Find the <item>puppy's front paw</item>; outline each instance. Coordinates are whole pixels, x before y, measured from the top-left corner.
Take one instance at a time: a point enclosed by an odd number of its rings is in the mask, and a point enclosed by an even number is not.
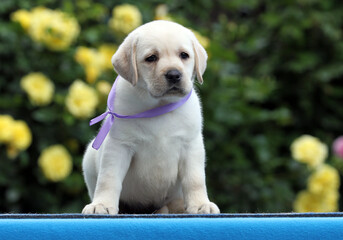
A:
[[[220,212],[220,211],[216,204],[215,204],[211,202],[207,202],[202,204],[197,205],[193,205],[186,208],[186,212],[188,213],[195,214],[219,214]]]
[[[118,213],[118,209],[114,207],[107,207],[103,204],[99,203],[101,204],[90,204],[86,205],[82,211],[82,214],[109,214],[113,215]]]

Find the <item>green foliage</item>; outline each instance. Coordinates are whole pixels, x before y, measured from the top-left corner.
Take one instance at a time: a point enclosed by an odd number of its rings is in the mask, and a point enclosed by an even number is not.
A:
[[[258,212],[291,211],[295,193],[305,184],[306,169],[291,161],[289,147],[294,138],[304,133],[312,134],[321,138],[330,145],[334,138],[341,133],[341,126],[342,113],[339,106],[343,94],[342,81],[342,17],[343,3],[335,1],[221,1],[219,9],[226,9],[219,13],[218,23],[213,26],[211,36],[218,41],[212,44],[213,52],[223,52],[219,56],[213,55],[205,78],[207,82],[202,90],[204,98],[205,132],[207,141],[208,163],[208,180],[212,197],[217,198],[218,205],[230,212]]]
[[[184,25],[200,32],[210,39],[208,67],[204,77],[204,85],[198,87],[203,103],[205,141],[207,153],[207,181],[210,198],[219,205],[222,212],[278,212],[291,211],[296,192],[305,187],[308,170],[290,158],[289,146],[296,137],[305,133],[316,136],[329,145],[342,131],[343,109],[339,106],[343,99],[343,31],[343,2],[336,0],[283,0],[277,1],[265,0],[193,1],[167,1],[171,16]],[[65,108],[64,99],[69,86],[77,78],[85,79],[84,69],[74,60],[75,46],[96,47],[105,42],[119,44],[123,39],[110,32],[107,23],[113,7],[123,2],[110,0],[96,1],[87,0],[73,1],[41,0],[37,1],[17,0],[2,0],[0,11],[0,114],[7,114],[27,122],[33,133],[33,142],[29,149],[13,160],[7,159],[5,146],[0,145],[0,212],[80,212],[83,206],[89,201],[81,172],[82,155],[87,143],[95,134],[96,128],[88,127],[88,120],[76,120]],[[41,5],[54,9],[58,8],[75,16],[81,26],[81,33],[76,43],[65,52],[53,52],[34,42],[26,35],[19,25],[9,20],[10,14],[20,8],[29,9]],[[72,175],[58,183],[52,183],[45,179],[37,165],[38,156],[45,147],[57,143],[64,144],[73,156],[74,167]],[[41,71],[54,81],[56,88],[53,103],[45,107],[33,107],[20,87],[20,77],[34,71]],[[141,10],[144,23],[153,20],[158,1],[130,2]],[[115,73],[102,74],[101,78],[113,83]],[[99,114],[105,108],[104,104],[98,108]],[[332,164],[343,165],[335,158]]]

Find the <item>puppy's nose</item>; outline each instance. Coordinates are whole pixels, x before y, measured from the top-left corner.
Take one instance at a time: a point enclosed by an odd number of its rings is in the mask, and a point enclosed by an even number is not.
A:
[[[172,70],[168,71],[165,75],[166,78],[169,83],[175,84],[181,81],[182,75],[179,71],[174,69],[175,70]]]

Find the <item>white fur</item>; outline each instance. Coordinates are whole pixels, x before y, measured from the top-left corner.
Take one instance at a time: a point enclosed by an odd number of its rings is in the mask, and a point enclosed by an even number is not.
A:
[[[194,90],[188,101],[181,107],[169,113],[157,117],[144,119],[116,119],[109,133],[98,151],[93,149],[90,144],[85,153],[83,161],[83,167],[85,179],[92,202],[83,209],[84,214],[118,214],[119,199],[132,206],[155,206],[158,213],[219,213],[218,207],[208,199],[205,182],[205,153],[202,134],[202,120],[200,104],[198,96]],[[158,106],[177,101],[192,89],[195,74],[201,83],[202,75],[205,70],[207,55],[194,36],[189,30],[177,24],[164,21],[154,21],[138,28],[127,37],[112,59],[114,67],[121,76],[118,80],[114,105],[115,112],[126,115],[138,113]],[[183,75],[180,85],[180,92],[174,93],[168,93],[168,85],[165,78],[165,72],[171,69],[178,69]],[[158,54],[159,60],[155,63],[148,63],[144,60],[151,53]],[[179,51],[187,51],[190,57],[187,61],[179,58]]]

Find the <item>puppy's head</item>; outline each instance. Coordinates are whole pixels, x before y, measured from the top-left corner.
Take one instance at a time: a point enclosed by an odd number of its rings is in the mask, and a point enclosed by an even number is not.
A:
[[[182,97],[191,91],[195,75],[199,83],[203,82],[202,76],[206,68],[207,55],[205,50],[200,44],[194,35],[191,31],[176,23],[165,21],[153,21],[138,28],[128,35],[112,58],[112,63],[117,73],[131,83],[147,90],[154,98],[169,97]]]

